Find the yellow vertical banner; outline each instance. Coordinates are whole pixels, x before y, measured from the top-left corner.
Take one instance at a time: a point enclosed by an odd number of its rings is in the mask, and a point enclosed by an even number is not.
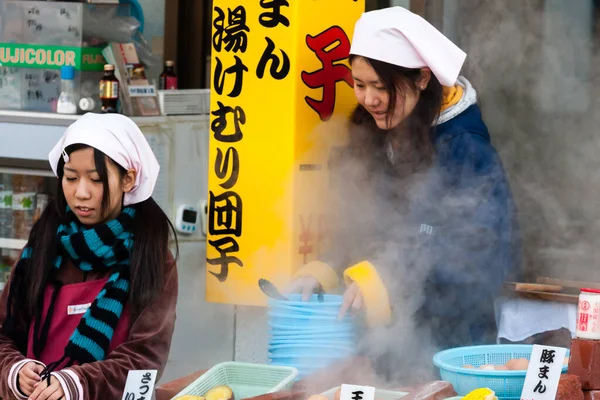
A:
[[[280,286],[287,284],[294,271],[304,263],[314,259],[323,246],[325,237],[328,176],[327,163],[331,147],[343,141],[346,119],[356,103],[353,93],[351,73],[347,64],[353,28],[364,9],[364,0],[213,0],[211,104],[210,123],[206,301],[246,305],[265,305],[267,300],[257,283],[263,277]]]

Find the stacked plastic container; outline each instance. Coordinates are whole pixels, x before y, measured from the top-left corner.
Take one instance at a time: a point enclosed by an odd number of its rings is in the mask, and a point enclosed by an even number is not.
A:
[[[321,302],[316,294],[308,301],[302,301],[301,295],[290,295],[288,300],[269,300],[269,315],[270,334],[269,353],[270,363],[274,365],[294,367],[299,370],[299,379],[356,354],[357,342],[357,329],[354,318],[348,314],[341,320],[337,319],[342,302],[342,296],[330,295],[323,295]]]

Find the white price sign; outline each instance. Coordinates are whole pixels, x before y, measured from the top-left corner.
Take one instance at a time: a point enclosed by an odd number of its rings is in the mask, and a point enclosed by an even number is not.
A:
[[[151,400],[153,397],[155,382],[157,374],[157,370],[133,370],[129,371],[122,398],[122,400]]]
[[[556,395],[567,349],[556,347],[534,345],[521,396],[521,400],[555,400]]]
[[[340,400],[374,400],[375,396],[375,387],[343,384],[341,387]]]

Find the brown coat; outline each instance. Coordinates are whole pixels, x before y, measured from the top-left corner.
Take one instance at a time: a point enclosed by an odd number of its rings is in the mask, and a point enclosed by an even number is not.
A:
[[[178,293],[178,275],[175,261],[171,257],[165,265],[164,289],[162,293],[153,303],[148,305],[132,323],[127,341],[119,346],[102,361],[70,367],[56,373],[67,395],[66,399],[81,400],[79,399],[94,400],[117,399],[121,398],[129,370],[157,369],[159,378],[163,371],[167,361],[176,318],[176,305]],[[17,399],[11,389],[10,378],[14,382],[16,378],[13,366],[27,359],[16,347],[13,341],[0,333],[0,399]],[[84,273],[75,266],[69,263],[65,268],[61,268],[57,278],[64,284],[84,282]],[[10,282],[8,282],[0,295],[0,324],[4,323],[6,316],[6,306]],[[106,277],[107,273],[89,271],[85,280],[89,281]]]

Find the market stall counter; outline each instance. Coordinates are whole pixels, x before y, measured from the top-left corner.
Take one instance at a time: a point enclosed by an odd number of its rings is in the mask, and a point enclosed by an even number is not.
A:
[[[356,357],[335,365],[327,369],[327,373],[316,373],[296,382],[288,389],[260,395],[251,398],[255,400],[303,400],[309,398],[316,400],[340,400],[340,384],[345,383],[354,383],[358,382],[362,385],[377,387],[389,387],[378,378],[369,360],[360,357]],[[393,391],[376,390],[376,400],[393,400],[401,397],[407,400],[445,400],[457,395],[450,383],[436,381],[409,388],[398,388]],[[203,370],[164,384],[156,388],[156,400],[166,400],[184,398],[187,388],[208,371]],[[200,399],[200,397],[190,397]]]

